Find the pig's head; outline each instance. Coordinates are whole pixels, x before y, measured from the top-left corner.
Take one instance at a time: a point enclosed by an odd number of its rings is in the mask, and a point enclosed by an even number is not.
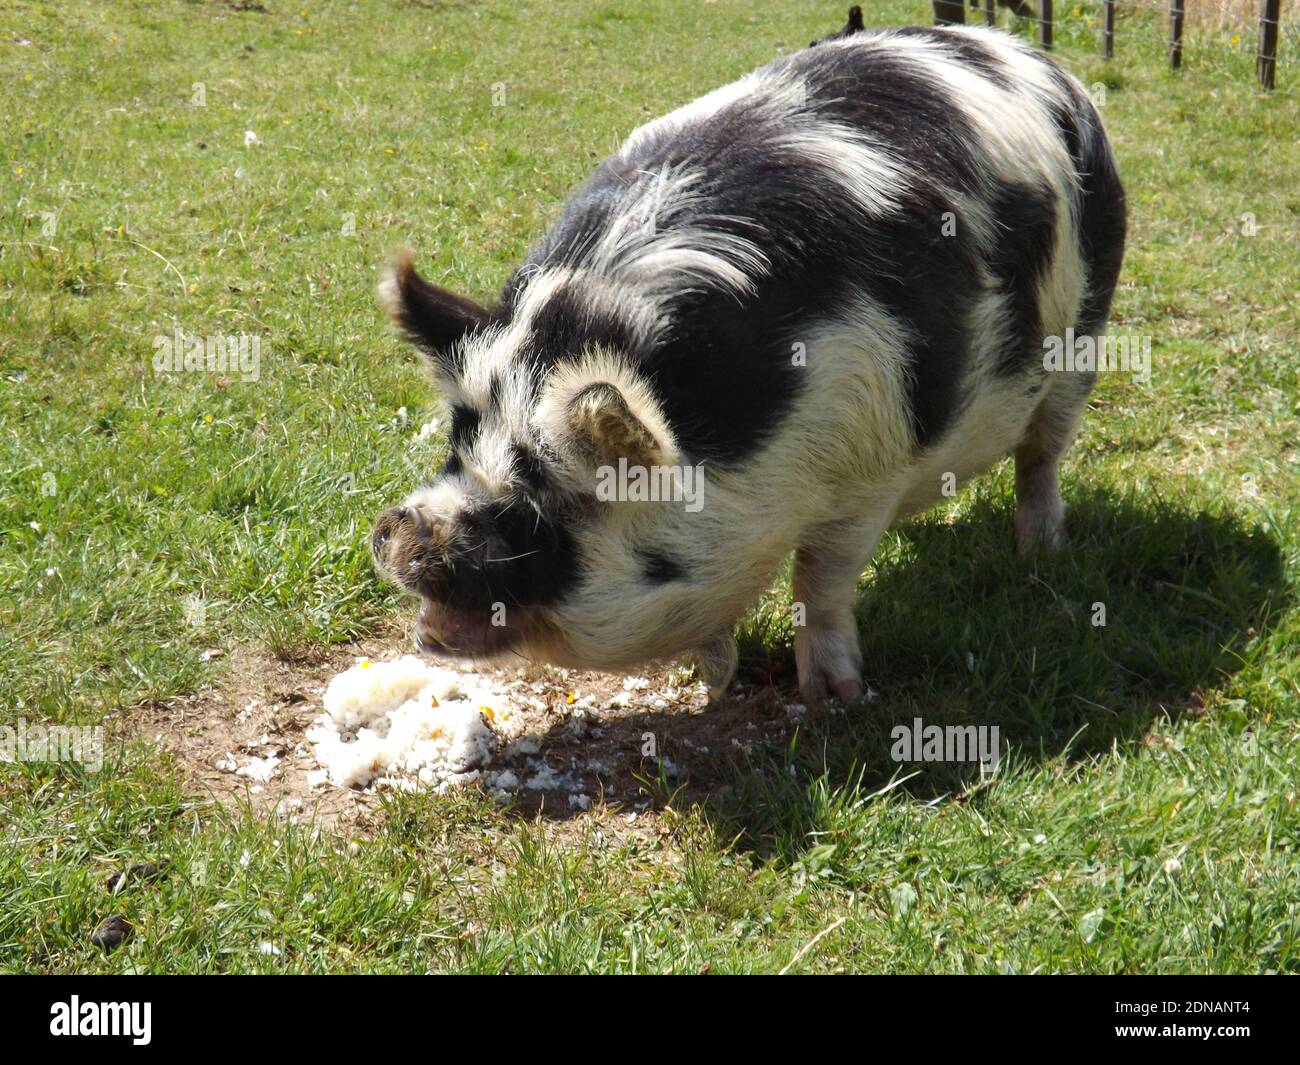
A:
[[[636,327],[592,313],[587,281],[580,296],[573,277],[558,271],[534,278],[508,311],[490,311],[419,278],[406,254],[381,284],[381,297],[397,328],[427,357],[449,413],[449,455],[438,474],[379,515],[371,538],[372,553],[379,571],[421,601],[413,636],[420,650],[443,659],[490,661],[518,657],[580,668],[616,669],[692,651],[714,693],[726,687],[737,662],[731,628],[744,605],[735,599],[734,565],[708,523],[701,473],[684,460],[652,389],[633,366],[627,350],[637,342]],[[600,482],[621,466],[628,469],[687,471],[676,500],[644,502],[611,499]]]

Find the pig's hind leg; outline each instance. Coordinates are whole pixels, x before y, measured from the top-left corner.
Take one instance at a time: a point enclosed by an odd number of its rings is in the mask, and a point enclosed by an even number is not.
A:
[[[1047,389],[1014,453],[1015,461],[1017,502],[1014,521],[1017,549],[1023,553],[1039,547],[1055,550],[1063,544],[1065,508],[1059,489],[1059,463],[1071,443],[1094,379],[1093,373],[1057,373],[1050,375]]]
[[[832,696],[846,702],[853,702],[863,695],[861,643],[853,610],[858,580],[889,521],[889,514],[874,514],[868,517],[828,523],[808,529],[796,551],[793,581],[796,659],[801,697],[813,704]]]

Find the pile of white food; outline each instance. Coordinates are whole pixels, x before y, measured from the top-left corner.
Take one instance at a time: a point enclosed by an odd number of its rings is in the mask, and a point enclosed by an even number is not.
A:
[[[378,785],[431,788],[437,790],[478,779],[499,746],[499,738],[488,719],[511,719],[502,696],[480,675],[456,672],[428,664],[411,655],[387,663],[364,660],[332,679],[324,695],[325,712],[307,732],[317,760],[333,784],[344,787]]]

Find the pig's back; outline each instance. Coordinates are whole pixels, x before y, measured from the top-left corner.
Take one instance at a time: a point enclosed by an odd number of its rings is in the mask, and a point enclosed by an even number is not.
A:
[[[619,152],[602,163],[507,288],[506,304],[544,270],[570,270],[607,280],[601,312],[635,316],[633,354],[659,394],[668,418],[685,449],[700,460],[739,461],[764,444],[797,409],[810,379],[796,353],[838,322],[871,320],[905,341],[904,385],[913,447],[920,453],[944,440],[976,388],[1041,376],[1042,338],[1105,317],[1123,242],[1123,195],[1097,114],[1076,82],[1016,39],[989,31],[953,29],[901,29],[862,34],[787,56],[634,132]],[[578,300],[569,315],[594,319],[596,309]],[[872,358],[872,337],[865,336],[863,357]]]

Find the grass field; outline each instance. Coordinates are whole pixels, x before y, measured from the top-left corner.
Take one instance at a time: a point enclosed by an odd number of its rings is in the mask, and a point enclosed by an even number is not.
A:
[[[1150,385],[1104,375],[1064,473],[1071,545],[1057,556],[1022,560],[1011,552],[1012,474],[1005,462],[948,506],[889,534],[861,583],[860,614],[874,705],[811,717],[788,749],[759,751],[705,804],[651,786],[661,830],[652,842],[603,832],[600,811],[557,828],[477,795],[390,797],[366,832],[290,823],[205,799],[133,726],[135,707],[229,680],[230,656],[205,661],[205,648],[263,645],[287,659],[390,628],[399,605],[373,575],[365,545],[370,521],[438,457],[439,439],[410,442],[435,405],[413,356],[388,334],[373,294],[377,272],[395,247],[411,241],[431,275],[487,300],[569,191],[634,126],[842,24],[839,1],[454,2],[230,3],[155,0],[74,5],[0,0],[0,544],[0,720],[105,726],[109,749],[99,773],[68,763],[0,764],[0,969],[12,971],[498,971],[1271,972],[1300,970],[1300,458],[1296,305],[1300,191],[1294,24],[1284,28],[1278,92],[1264,99],[1253,88],[1254,27],[1190,28],[1182,74],[1165,70],[1161,23],[1148,13],[1121,18],[1117,60],[1096,59],[1098,4],[1057,12],[1060,60],[1098,89],[1130,194],[1131,240],[1113,328],[1153,339]],[[990,781],[953,766],[891,763],[888,727],[913,718],[998,724],[1013,750]],[[260,340],[257,374],[155,373],[155,338],[245,332]],[[780,587],[741,626],[744,676],[789,675],[791,641]],[[102,880],[122,865],[168,858],[167,875],[108,897]],[[125,913],[136,934],[110,955],[89,944],[90,931],[111,912]],[[869,16],[883,25],[930,21],[928,4],[885,0]]]

